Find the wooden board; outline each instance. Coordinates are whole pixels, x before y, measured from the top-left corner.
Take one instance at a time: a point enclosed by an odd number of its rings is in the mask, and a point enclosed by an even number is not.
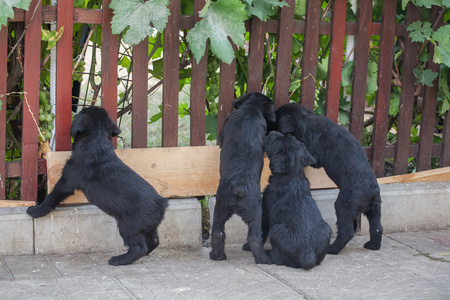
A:
[[[137,149],[116,150],[117,155],[129,166],[152,185],[161,195],[168,198],[187,197],[209,195],[215,195],[219,180],[219,161],[220,150],[218,146],[192,146],[190,147],[176,147]],[[47,153],[47,167],[48,191],[50,192],[60,177],[62,169],[70,155],[70,151]],[[311,189],[335,188],[334,183],[330,180],[322,169],[306,168],[306,173],[311,183]],[[261,184],[263,190],[267,184],[270,173],[268,159],[265,157],[265,165],[262,173]],[[87,201],[81,191],[76,191],[75,195],[68,198],[64,203],[83,203]]]
[[[26,207],[31,206],[37,204],[33,201],[28,201],[10,200],[0,200],[0,207]]]
[[[409,174],[393,176],[389,177],[379,178],[378,181],[379,184],[402,183],[415,182],[433,182],[450,181],[450,167],[441,168]]]

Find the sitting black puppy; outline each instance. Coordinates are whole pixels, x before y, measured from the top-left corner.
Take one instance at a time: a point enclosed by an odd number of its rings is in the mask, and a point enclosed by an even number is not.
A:
[[[160,196],[151,185],[125,164],[116,156],[111,138],[118,135],[121,131],[109,116],[105,109],[97,107],[89,107],[82,110],[75,117],[72,124],[70,133],[74,140],[71,157],[66,163],[62,172],[62,176],[56,184],[53,190],[40,205],[29,207],[26,213],[35,218],[41,217],[47,214],[66,198],[74,193],[74,189],[80,189],[89,201],[103,211],[116,219],[120,234],[124,241],[125,245],[129,247],[128,252],[122,255],[112,257],[108,263],[112,265],[123,265],[130,264],[154,250],[159,244],[157,228],[163,219],[169,200]]]
[[[263,224],[269,224],[269,235],[272,248],[269,252],[272,262],[276,264],[296,268],[310,269],[321,263],[327,252],[332,232],[331,227],[324,221],[315,201],[311,195],[309,184],[304,172],[305,167],[316,162],[307,150],[304,144],[300,142],[290,135],[284,135],[273,130],[264,142],[264,147],[270,160],[270,168],[272,173],[269,178],[269,184],[263,193]],[[267,230],[263,230],[263,240],[267,239]]]
[[[368,219],[370,227],[370,241],[363,246],[368,249],[375,250],[380,249],[383,229],[381,223],[381,204],[380,191],[377,180],[360,143],[349,131],[335,123],[325,116],[315,116],[312,111],[296,103],[290,103],[282,106],[277,110],[277,129],[284,134],[291,134],[306,145],[307,149],[316,160],[316,164],[311,166],[318,168],[323,167],[330,178],[337,185],[340,190],[338,197],[335,203],[338,233],[335,242],[329,247],[328,254],[337,254],[353,238],[356,225],[356,218],[363,212]]]
[[[211,232],[211,247],[210,258],[214,260],[223,260],[227,258],[224,251],[225,239],[224,224],[234,213],[238,214],[249,227],[247,240],[256,263],[271,264],[269,256],[264,252],[261,237],[262,237],[261,222],[262,215],[260,178],[263,166],[263,144],[267,127],[274,125],[276,119],[273,100],[259,93],[250,93],[234,101],[233,105],[236,110],[229,115],[219,135],[218,142],[221,148],[220,159],[220,179],[217,191],[213,222]]]

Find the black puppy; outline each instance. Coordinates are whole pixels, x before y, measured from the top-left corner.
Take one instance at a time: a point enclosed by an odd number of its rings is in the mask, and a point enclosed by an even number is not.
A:
[[[332,232],[331,227],[324,221],[315,201],[312,197],[309,186],[309,182],[304,173],[304,168],[309,165],[314,164],[315,160],[307,150],[304,144],[291,135],[284,135],[279,132],[272,131],[264,142],[264,147],[270,160],[270,168],[272,173],[269,179],[269,184],[263,194],[263,229],[263,240],[267,239],[267,220],[269,225],[269,235],[272,248],[269,252],[272,262],[276,264],[296,268],[310,269],[321,263],[327,253]]]
[[[74,189],[80,189],[89,201],[103,211],[116,219],[120,234],[124,241],[125,245],[129,247],[128,252],[122,255],[112,257],[108,263],[112,265],[123,265],[130,264],[154,250],[159,244],[157,228],[163,219],[169,200],[160,196],[151,185],[125,164],[116,156],[111,138],[118,135],[121,131],[103,108],[95,107],[84,108],[74,119],[70,133],[74,140],[71,157],[66,163],[62,172],[62,176],[56,184],[53,190],[40,205],[29,207],[26,213],[35,218],[41,217],[47,214],[66,198],[74,193]]]
[[[368,219],[370,227],[370,241],[363,246],[368,249],[375,250],[380,249],[383,229],[381,223],[381,204],[380,191],[377,180],[360,143],[349,131],[335,123],[325,116],[315,116],[312,111],[296,103],[290,103],[282,106],[277,110],[277,129],[284,134],[292,134],[300,141],[304,143],[311,154],[316,160],[315,168],[323,167],[330,178],[337,185],[340,190],[335,206],[338,232],[336,240],[329,248],[328,254],[336,254],[353,238],[356,225],[356,218],[363,212]]]
[[[216,197],[213,222],[211,233],[211,247],[210,258],[214,260],[223,260],[227,258],[224,251],[225,239],[224,224],[234,213],[238,214],[248,226],[248,242],[256,263],[262,263],[267,264],[271,263],[269,256],[264,252],[261,238],[262,236],[261,223],[262,213],[260,180],[263,164],[263,144],[267,127],[275,124],[276,119],[273,101],[260,93],[250,93],[234,101],[233,105],[236,110],[229,115],[219,135],[218,142],[221,148],[220,159],[220,179]]]

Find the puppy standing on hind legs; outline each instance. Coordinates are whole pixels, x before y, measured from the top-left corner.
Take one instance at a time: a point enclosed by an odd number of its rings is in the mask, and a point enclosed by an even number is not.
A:
[[[163,219],[169,200],[160,196],[152,186],[119,159],[115,153],[111,139],[119,134],[120,130],[104,109],[97,107],[89,107],[82,110],[73,120],[70,133],[74,140],[72,147],[72,155],[63,168],[62,176],[56,184],[53,190],[40,205],[29,207],[26,213],[35,218],[45,216],[66,198],[74,193],[75,189],[80,189],[89,201],[107,214],[115,218],[125,245],[129,247],[128,252],[122,255],[112,257],[108,263],[112,265],[123,265],[130,264],[154,250],[159,244],[157,228]]]
[[[380,249],[383,229],[381,222],[381,205],[380,190],[374,173],[368,161],[364,150],[359,142],[349,131],[335,123],[325,116],[317,116],[310,110],[296,103],[290,103],[282,106],[276,111],[277,117],[277,130],[285,134],[293,134],[299,141],[303,142],[316,161],[312,166],[316,168],[323,167],[330,178],[337,185],[340,190],[335,206],[338,232],[336,239],[330,246],[328,254],[338,254],[354,236],[354,222],[361,213],[365,214],[368,219],[370,227],[370,240],[363,246],[368,249],[375,250]]]
[[[248,235],[247,240],[256,263],[271,264],[269,256],[264,252],[261,237],[262,237],[261,222],[262,215],[260,177],[263,165],[263,142],[268,127],[274,125],[276,119],[273,100],[259,93],[250,93],[234,101],[233,105],[236,110],[229,115],[219,135],[218,142],[221,148],[220,159],[220,179],[216,197],[216,202],[211,233],[211,247],[210,258],[214,260],[222,260],[227,258],[224,250],[225,244],[225,234],[224,230],[225,222],[235,213],[239,215],[248,226]]]
[[[321,263],[327,252],[332,232],[330,226],[324,221],[315,201],[312,197],[309,186],[309,182],[304,173],[304,168],[309,165],[315,163],[314,159],[309,153],[303,143],[299,142],[292,135],[284,135],[273,130],[265,140],[264,147],[270,160],[270,168],[272,173],[269,179],[269,184],[263,193],[263,242],[269,234],[272,248],[269,252],[272,261],[276,264],[296,268],[310,269]]]

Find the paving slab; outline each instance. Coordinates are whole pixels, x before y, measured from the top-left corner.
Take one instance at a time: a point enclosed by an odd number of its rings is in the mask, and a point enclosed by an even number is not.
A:
[[[321,265],[308,271],[273,265],[256,265],[250,252],[241,251],[241,244],[226,244],[227,261],[213,261],[209,259],[209,247],[171,249],[158,247],[154,252],[131,265],[115,267],[107,264],[108,259],[118,251],[74,254],[18,255],[0,256],[0,283],[1,299],[166,299],[351,299],[450,299],[450,227],[444,230],[384,234],[381,250],[373,251],[362,248],[368,236],[357,236],[337,255],[327,255]]]

